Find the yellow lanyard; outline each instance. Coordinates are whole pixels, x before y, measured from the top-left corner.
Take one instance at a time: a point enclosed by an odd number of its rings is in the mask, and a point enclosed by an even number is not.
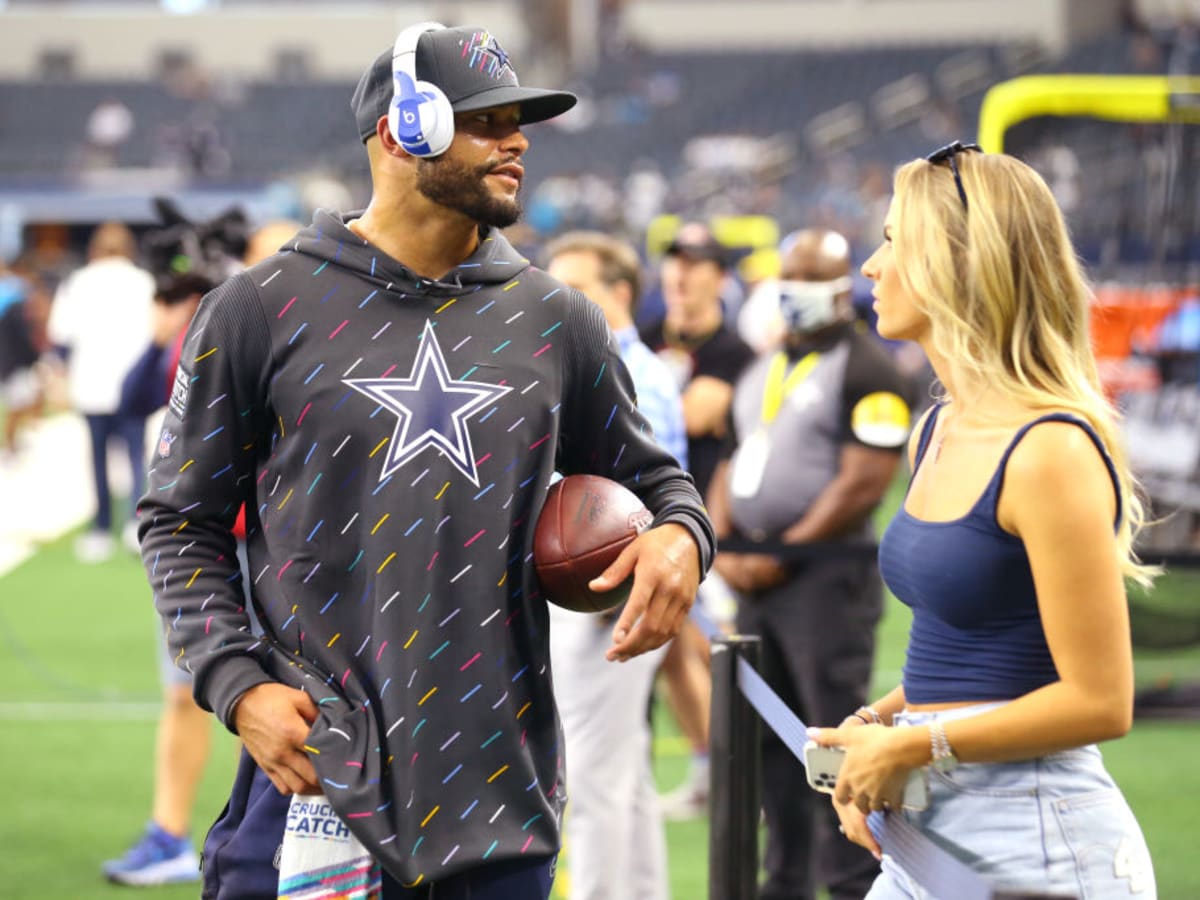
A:
[[[771,424],[777,416],[784,401],[799,384],[805,380],[819,361],[821,355],[814,350],[805,356],[787,373],[788,357],[784,352],[777,353],[773,359],[768,373],[763,396],[761,418],[764,425]]]

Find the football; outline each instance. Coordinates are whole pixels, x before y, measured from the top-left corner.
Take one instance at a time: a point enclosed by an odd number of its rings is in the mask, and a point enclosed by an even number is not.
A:
[[[635,538],[650,526],[653,516],[634,493],[616,481],[593,475],[571,475],[550,486],[534,532],[534,562],[537,575],[548,600],[563,608],[580,612],[600,612],[612,609],[627,600],[632,584],[632,577],[610,591],[598,593],[588,589],[588,582],[602,573]]]

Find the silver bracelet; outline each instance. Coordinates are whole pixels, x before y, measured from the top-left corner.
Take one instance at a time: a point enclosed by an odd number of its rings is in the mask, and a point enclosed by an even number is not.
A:
[[[853,714],[857,716],[860,712],[864,712],[870,717],[870,721],[875,724],[885,724],[881,715],[873,706],[868,705],[858,708],[860,709]]]
[[[931,760],[931,765],[940,772],[948,772],[958,765],[958,759],[945,733],[943,723],[936,719],[930,724]]]

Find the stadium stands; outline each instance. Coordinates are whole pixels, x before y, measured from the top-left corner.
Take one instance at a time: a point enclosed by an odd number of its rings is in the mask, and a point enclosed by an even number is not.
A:
[[[630,47],[573,87],[585,98],[578,111],[536,131],[525,198],[534,206],[555,207],[576,183],[571,218],[558,207],[532,220],[537,224],[614,225],[607,209],[587,222],[589,197],[621,196],[623,179],[634,165],[656,171],[673,184],[666,204],[682,214],[749,213],[774,215],[786,226],[823,203],[838,211],[839,224],[855,235],[862,199],[852,197],[854,176],[831,177],[830,166],[889,167],[952,138],[974,135],[983,93],[995,80],[1031,72],[1165,72],[1170,55],[1146,50],[1146,37],[1119,33],[1084,44],[1056,59],[1029,45],[950,44],[789,52],[773,51],[654,53]],[[304,69],[304,59],[287,57],[295,80],[237,82],[213,78],[184,59],[158,82],[76,80],[0,81],[0,187],[69,184],[98,162],[88,151],[85,128],[90,112],[106,98],[116,98],[132,112],[133,133],[102,162],[129,171],[169,171],[197,186],[212,182],[262,186],[306,171],[353,183],[366,171],[346,109],[351,81],[319,79]],[[1057,165],[1067,191],[1083,171],[1093,187],[1074,203],[1077,236],[1086,259],[1146,263],[1158,256],[1180,260],[1200,249],[1185,241],[1164,249],[1144,202],[1148,191],[1161,186],[1139,130],[1111,128],[1095,139],[1085,130],[1096,125],[1056,122],[1052,141],[1036,120],[1013,130],[1022,153],[1052,174]],[[748,137],[736,157],[711,136]],[[539,195],[539,186],[552,180],[556,190]],[[1071,148],[1053,157],[1053,146]]]

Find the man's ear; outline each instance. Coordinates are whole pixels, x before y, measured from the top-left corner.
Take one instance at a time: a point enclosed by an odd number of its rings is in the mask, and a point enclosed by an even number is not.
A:
[[[377,122],[376,135],[380,142],[380,146],[387,155],[395,157],[410,157],[409,153],[398,143],[388,127],[388,116],[381,116]]]

